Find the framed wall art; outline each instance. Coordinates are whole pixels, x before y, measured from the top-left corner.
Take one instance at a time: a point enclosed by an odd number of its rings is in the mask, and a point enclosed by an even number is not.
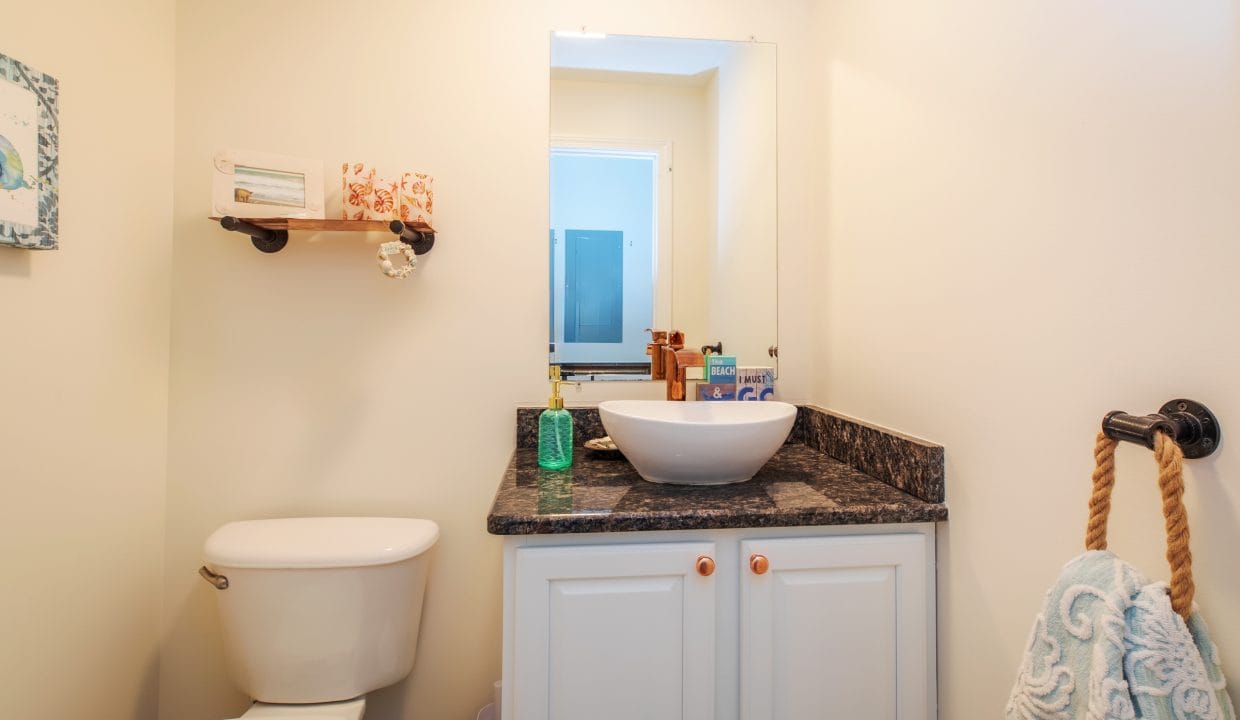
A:
[[[58,248],[58,83],[56,79],[0,53],[0,247],[50,250]]]
[[[213,213],[218,216],[232,216],[240,218],[324,218],[323,168],[321,162],[275,154],[234,150],[216,151],[214,158],[213,195]]]

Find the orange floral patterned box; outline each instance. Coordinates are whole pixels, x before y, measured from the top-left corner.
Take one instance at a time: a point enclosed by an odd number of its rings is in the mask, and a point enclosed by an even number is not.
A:
[[[421,221],[432,225],[433,203],[433,178],[427,174],[415,172],[407,172],[403,176],[400,184],[398,218],[406,222]]]
[[[407,222],[416,221],[431,223],[433,208],[433,178],[425,173],[405,172],[399,182],[387,180],[378,176],[375,168],[369,168],[363,163],[345,163],[342,167],[342,180],[343,220],[384,220],[399,219]]]
[[[343,207],[343,219],[352,220],[389,220],[394,218],[398,184],[376,177],[376,171],[362,163],[346,164],[342,166],[343,184],[342,191]]]

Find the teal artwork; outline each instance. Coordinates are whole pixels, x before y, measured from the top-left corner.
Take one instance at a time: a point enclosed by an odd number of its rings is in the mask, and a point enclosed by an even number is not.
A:
[[[28,249],[56,249],[58,245],[58,84],[56,79],[0,53],[0,245]]]
[[[0,189],[9,190],[15,190],[32,187],[23,175],[24,166],[21,156],[11,142],[0,134]]]

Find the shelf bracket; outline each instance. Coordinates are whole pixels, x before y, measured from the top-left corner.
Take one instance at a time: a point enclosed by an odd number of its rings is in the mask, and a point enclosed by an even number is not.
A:
[[[413,248],[415,255],[423,255],[430,252],[434,245],[435,239],[435,233],[421,231],[399,220],[392,220],[388,228],[405,243]]]
[[[267,229],[232,216],[225,216],[219,220],[221,226],[227,230],[238,232],[249,235],[255,248],[264,253],[274,253],[284,248],[288,241],[288,231]]]
[[[1103,433],[1113,440],[1133,442],[1153,449],[1155,445],[1155,436],[1160,432],[1166,433],[1180,446],[1186,459],[1194,459],[1208,456],[1218,448],[1221,432],[1219,423],[1215,415],[1203,404],[1189,399],[1175,399],[1164,404],[1157,413],[1141,416],[1135,416],[1119,411],[1112,411],[1105,416],[1102,426]]]

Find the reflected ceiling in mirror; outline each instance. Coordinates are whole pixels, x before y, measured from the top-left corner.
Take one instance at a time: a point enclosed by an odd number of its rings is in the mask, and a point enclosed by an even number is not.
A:
[[[594,38],[554,36],[551,43],[550,214],[550,309],[551,363],[562,365],[573,380],[649,379],[648,328],[682,329],[691,348],[719,343],[744,366],[773,365],[767,349],[777,344],[776,80],[775,45],[767,43],[617,36]]]

